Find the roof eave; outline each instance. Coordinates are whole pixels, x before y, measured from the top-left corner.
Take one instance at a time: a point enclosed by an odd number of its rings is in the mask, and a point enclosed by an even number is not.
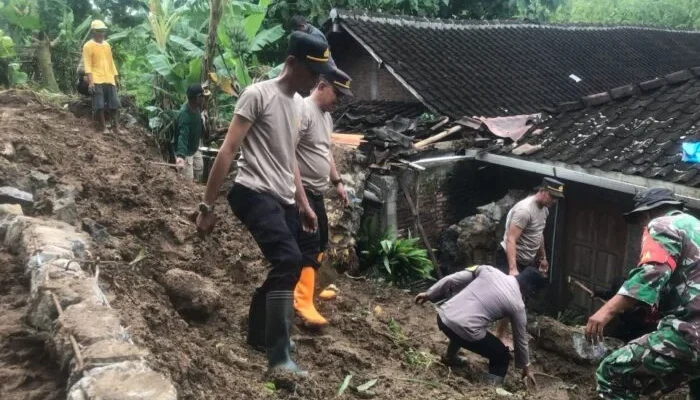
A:
[[[587,169],[577,166],[564,163],[544,160],[532,161],[525,159],[487,153],[481,153],[477,150],[466,150],[466,157],[492,164],[498,165],[554,177],[624,193],[634,194],[651,187],[662,187],[670,189],[690,207],[700,210],[700,201],[699,190],[696,188],[655,179],[651,179],[639,176],[629,175],[617,172],[610,172],[594,169]]]

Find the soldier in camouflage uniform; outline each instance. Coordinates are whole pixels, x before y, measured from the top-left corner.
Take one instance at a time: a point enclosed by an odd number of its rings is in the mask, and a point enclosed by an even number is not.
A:
[[[586,335],[589,340],[596,341],[601,340],[604,327],[615,316],[641,302],[651,306],[657,305],[662,317],[656,330],[630,342],[603,360],[596,373],[598,394],[604,399],[625,400],[637,399],[642,395],[671,392],[689,380],[700,377],[700,220],[682,211],[682,202],[677,199],[670,190],[653,188],[635,197],[636,208],[625,216],[641,223],[645,228],[642,243],[641,258],[637,267],[631,271],[627,280],[611,300],[589,319],[586,329]]]

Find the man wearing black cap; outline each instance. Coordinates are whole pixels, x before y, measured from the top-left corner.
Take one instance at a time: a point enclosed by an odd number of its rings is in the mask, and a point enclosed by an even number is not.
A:
[[[326,44],[305,33],[295,32],[289,36],[289,47],[284,69],[278,78],[254,84],[245,89],[238,100],[228,132],[213,164],[197,220],[197,229],[206,234],[213,229],[216,218],[213,211],[218,191],[230,169],[233,158],[240,147],[241,153],[234,185],[228,195],[228,201],[234,213],[248,229],[271,265],[267,278],[255,292],[249,310],[248,343],[256,347],[264,344],[267,354],[269,372],[279,369],[305,375],[290,358],[290,331],[293,318],[293,292],[300,274],[302,256],[297,243],[301,215],[306,229],[315,229],[315,217],[313,211],[296,202],[300,194],[295,189],[295,177],[296,163],[295,150],[301,117],[301,101],[294,95],[298,92],[308,92],[315,84],[320,74],[330,73],[333,69],[328,65],[329,50]]]
[[[301,187],[297,187],[297,191],[303,192],[302,201],[306,201],[317,216],[318,228],[313,232],[302,232],[299,244],[304,260],[299,281],[296,286],[294,297],[295,310],[305,324],[312,327],[321,327],[327,325],[327,321],[316,309],[314,305],[315,273],[319,267],[328,242],[328,222],[325,209],[323,193],[328,189],[329,180],[333,185],[344,206],[348,206],[349,202],[345,188],[338,172],[331,152],[330,145],[333,124],[331,113],[342,97],[353,96],[350,89],[351,79],[343,71],[336,69],[332,74],[323,75],[309,97],[303,99],[304,109],[296,155],[299,167]],[[335,296],[333,291],[323,291],[319,297],[329,299]]]
[[[522,375],[535,382],[530,366],[528,345],[527,320],[524,297],[534,295],[546,284],[546,280],[537,269],[529,267],[516,276],[507,275],[495,268],[487,265],[471,267],[443,278],[435,284],[426,292],[418,294],[414,300],[419,304],[429,301],[434,303],[447,299],[438,309],[437,323],[439,328],[450,340],[443,362],[448,365],[460,366],[464,362],[457,354],[462,347],[489,359],[489,370],[485,377],[486,381],[499,386],[503,384],[510,362],[510,351],[501,341],[488,331],[489,325],[500,318],[508,318],[513,326],[515,341],[515,365],[523,370]]]
[[[201,114],[204,107],[206,97],[210,95],[209,91],[204,89],[201,84],[196,84],[188,87],[187,92],[188,101],[181,108],[177,117],[176,135],[174,139],[175,146],[176,164],[183,176],[190,180],[194,179],[198,180],[202,178],[203,162],[201,153],[199,149],[203,126]]]
[[[543,235],[550,207],[554,205],[559,199],[564,197],[564,183],[551,178],[544,178],[536,194],[528,197],[515,204],[507,214],[504,237],[497,250],[495,263],[496,267],[511,275],[516,275],[525,268],[531,266],[537,267],[544,273],[548,272],[549,265],[546,257],[544,236]],[[497,325],[497,335],[508,347],[512,347],[512,343],[507,334],[508,323],[504,320]]]
[[[683,204],[669,189],[653,188],[635,196],[635,209],[625,215],[629,221],[639,223],[644,229],[642,241],[640,260],[615,296],[589,318],[586,328],[586,337],[592,341],[601,341],[605,326],[616,316],[640,303],[650,307],[658,306],[661,317],[656,330],[633,340],[604,359],[596,372],[597,390],[602,399],[631,400],[658,392],[669,393],[689,380],[700,378],[700,279],[700,221],[683,210]],[[691,381],[691,398],[697,398],[698,381]]]

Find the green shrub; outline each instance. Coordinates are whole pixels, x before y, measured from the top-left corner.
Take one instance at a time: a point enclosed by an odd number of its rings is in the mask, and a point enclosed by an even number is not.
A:
[[[384,280],[399,287],[408,287],[418,281],[432,280],[433,265],[429,259],[426,250],[418,245],[418,238],[406,238],[392,239],[389,232],[379,233],[376,219],[368,218],[363,224],[360,236],[360,260],[361,270],[368,271],[370,275]]]

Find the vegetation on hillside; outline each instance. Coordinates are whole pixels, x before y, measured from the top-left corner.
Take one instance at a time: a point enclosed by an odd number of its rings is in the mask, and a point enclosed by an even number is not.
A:
[[[686,29],[700,28],[700,0],[337,0],[251,0],[71,0],[1,0],[0,5],[0,86],[28,85],[34,89],[74,94],[82,46],[89,38],[89,23],[94,18],[103,19],[109,26],[108,40],[112,46],[123,85],[122,93],[132,97],[141,121],[150,127],[160,142],[168,142],[174,113],[185,99],[185,88],[191,83],[208,81],[214,89],[215,97],[210,112],[213,125],[226,126],[240,90],[258,80],[266,79],[279,73],[289,18],[298,13],[317,25],[326,20],[332,7],[446,18],[495,19],[517,18],[539,22],[629,24],[655,25]]]

